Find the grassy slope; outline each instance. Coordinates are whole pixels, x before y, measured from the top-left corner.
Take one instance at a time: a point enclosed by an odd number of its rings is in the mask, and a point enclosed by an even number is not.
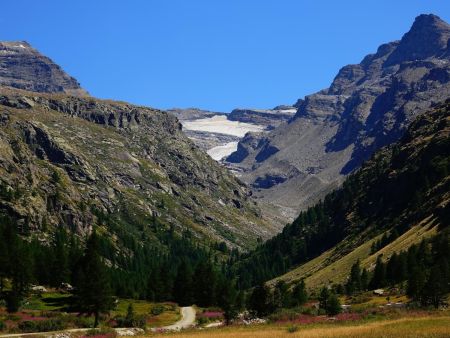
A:
[[[325,252],[321,255],[291,271],[269,282],[270,285],[274,285],[278,280],[283,280],[289,283],[295,282],[305,278],[306,285],[310,288],[317,288],[330,283],[341,283],[345,281],[353,264],[360,258],[362,267],[372,269],[377,258],[381,253],[385,257],[389,257],[395,252],[406,250],[412,245],[421,241],[422,239],[430,237],[436,233],[437,229],[430,218],[426,218],[420,223],[407,231],[394,241],[384,247],[374,254],[370,254],[372,243],[381,238],[383,234],[369,240],[344,256],[339,257],[339,251],[342,251],[345,247],[334,248]]]

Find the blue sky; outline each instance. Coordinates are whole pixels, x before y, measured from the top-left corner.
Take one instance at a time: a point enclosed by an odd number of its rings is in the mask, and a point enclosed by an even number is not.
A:
[[[367,1],[235,0],[150,0],[146,1],[82,0],[73,1],[49,0],[11,0],[2,2],[0,40],[25,40],[51,58],[73,76],[94,96],[114,99],[161,108],[180,107],[198,107],[219,111],[228,111],[237,107],[267,108],[282,104],[292,104],[299,98],[328,86],[339,69],[346,64],[359,62],[366,54],[374,52],[381,43],[399,39],[409,28],[417,14],[433,13],[450,22],[450,1],[444,0]]]

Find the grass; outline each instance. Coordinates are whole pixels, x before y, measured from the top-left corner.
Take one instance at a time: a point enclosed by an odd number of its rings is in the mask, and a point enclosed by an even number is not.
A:
[[[319,256],[277,278],[268,283],[273,286],[278,280],[283,280],[287,282],[294,282],[304,278],[307,288],[316,288],[333,283],[344,283],[350,271],[352,265],[360,258],[362,266],[371,270],[375,263],[377,256],[381,254],[385,257],[390,257],[393,253],[408,249],[412,245],[421,241],[422,239],[430,237],[436,233],[437,229],[430,218],[424,219],[420,224],[414,226],[395,240],[374,254],[370,253],[372,243],[381,238],[383,234],[369,240],[348,253],[336,259],[337,252],[335,248],[328,250]]]
[[[220,338],[225,337],[248,338],[259,337],[263,338],[294,337],[349,337],[347,338],[358,337],[372,338],[379,337],[391,338],[414,337],[427,337],[431,338],[450,337],[450,316],[431,316],[429,317],[424,317],[402,318],[398,319],[369,322],[347,323],[328,323],[300,326],[296,326],[296,330],[289,329],[293,326],[286,326],[268,325],[264,324],[248,327],[238,326],[216,329],[197,331],[193,331],[169,334],[164,336],[181,338],[200,337],[209,337]]]
[[[24,310],[25,309],[40,311],[63,311],[70,307],[70,300],[72,295],[67,293],[51,292],[47,292],[49,293],[44,293],[40,296],[34,295],[27,300],[28,303],[24,306]]]
[[[120,299],[117,305],[116,309],[111,312],[112,317],[119,315],[121,316],[125,316],[127,312],[128,305],[131,303],[133,306],[134,311],[136,315],[142,315],[151,316],[147,322],[149,327],[159,327],[169,325],[174,323],[180,319],[180,311],[178,306],[172,303],[153,303],[145,301],[140,300],[126,299]],[[164,310],[161,314],[154,316],[151,315],[151,311],[153,307],[161,304],[164,308]]]

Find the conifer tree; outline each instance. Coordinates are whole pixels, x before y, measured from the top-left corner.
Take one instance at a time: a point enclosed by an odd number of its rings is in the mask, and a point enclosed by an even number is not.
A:
[[[304,279],[303,279],[298,283],[296,284],[293,290],[292,297],[292,302],[293,306],[300,306],[304,304],[305,304],[308,299],[308,297],[305,285]]]
[[[75,295],[80,312],[95,315],[94,327],[98,326],[100,314],[109,312],[112,308],[113,304],[113,300],[109,282],[109,277],[105,266],[103,263],[99,254],[99,240],[95,230],[94,230],[87,242],[84,255],[81,260],[78,272],[78,276]]]

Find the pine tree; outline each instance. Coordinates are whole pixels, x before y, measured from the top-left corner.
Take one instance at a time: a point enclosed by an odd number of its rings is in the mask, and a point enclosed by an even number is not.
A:
[[[336,294],[335,293],[331,293],[328,298],[326,307],[326,311],[327,315],[332,316],[334,316],[340,313],[342,310],[340,302]]]
[[[304,304],[305,304],[308,299],[308,297],[306,289],[304,280],[303,279],[298,283],[296,284],[293,290],[292,298],[292,302],[293,306],[300,306]]]
[[[412,299],[416,301],[420,301],[422,296],[423,289],[425,285],[426,281],[425,268],[416,266],[410,273],[408,279],[407,295],[411,297]]]
[[[113,300],[106,268],[101,259],[99,252],[99,243],[98,236],[94,230],[87,242],[86,248],[78,272],[78,277],[75,296],[80,312],[89,314],[94,314],[95,318],[94,327],[98,326],[100,314],[109,312],[112,308],[113,304]]]
[[[320,292],[319,299],[318,297],[319,303],[319,308],[324,310],[326,311],[330,294],[328,287],[323,287]]]
[[[187,261],[183,260],[177,270],[177,274],[174,283],[173,289],[173,293],[175,301],[179,303],[182,306],[187,306],[192,305],[193,301],[193,274],[191,266]]]
[[[69,278],[68,255],[68,251],[65,243],[67,242],[67,236],[64,230],[62,228],[56,232],[53,244],[53,260],[51,266],[51,282],[52,286],[58,287],[64,282],[68,282]]]
[[[263,317],[269,314],[271,310],[270,297],[270,292],[268,288],[263,285],[255,287],[249,297],[247,306],[249,310],[255,313],[258,317]]]
[[[382,260],[381,255],[377,257],[377,259],[376,264],[371,282],[370,281],[370,286],[373,290],[374,289],[386,286],[386,267]]]
[[[346,289],[348,294],[350,295],[356,292],[361,290],[361,273],[360,262],[359,260],[352,265],[350,275],[346,285]]]
[[[362,271],[361,276],[361,291],[363,291],[367,290],[369,283],[369,274],[367,270],[367,269],[364,268]]]
[[[196,269],[194,275],[195,281],[194,295],[196,304],[203,307],[207,307],[215,304],[216,298],[215,291],[216,293],[216,288],[217,280],[215,272],[211,264],[207,260],[199,263]]]

